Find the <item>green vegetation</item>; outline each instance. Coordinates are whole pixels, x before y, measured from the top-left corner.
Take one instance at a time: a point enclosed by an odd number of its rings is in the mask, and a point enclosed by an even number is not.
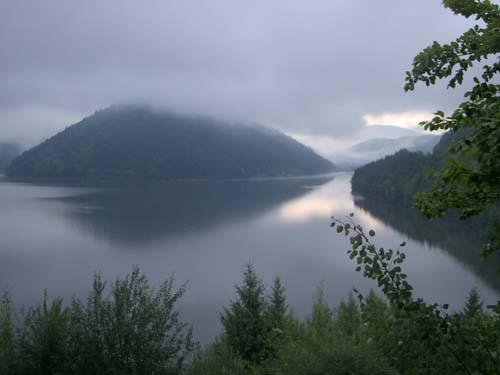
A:
[[[393,155],[387,156],[382,159],[369,163],[355,170],[352,179],[352,192],[369,198],[381,197],[385,200],[399,203],[402,202],[408,205],[412,204],[414,195],[418,192],[430,188],[433,180],[429,173],[433,170],[438,169],[445,163],[447,156],[447,150],[457,144],[461,138],[463,132],[450,132],[443,135],[439,143],[435,146],[432,154],[426,154],[419,152],[413,152],[406,150],[399,151]]]
[[[442,111],[437,111],[433,120],[421,124],[428,130],[446,130],[455,141],[447,145],[445,154],[439,147],[432,157],[404,152],[359,169],[353,179],[353,190],[362,192],[373,191],[394,198],[412,199],[415,193],[414,205],[429,218],[439,217],[456,210],[462,220],[489,211],[500,202],[500,149],[498,140],[500,136],[500,87],[497,80],[500,69],[500,6],[489,1],[453,0],[443,0],[445,6],[461,16],[475,18],[478,23],[455,40],[447,44],[433,43],[414,58],[412,69],[407,73],[405,91],[412,91],[419,81],[432,86],[439,80],[448,79],[448,87],[453,88],[463,83],[465,72],[476,66],[481,73],[473,77],[473,87],[464,94],[465,100],[449,117]],[[483,254],[489,255],[500,248],[500,225],[497,219],[492,237],[483,245]]]
[[[174,279],[167,280],[156,291],[151,288],[146,278],[136,269],[128,276],[117,280],[108,288],[99,276],[95,276],[89,298],[84,302],[76,298],[67,307],[59,297],[50,302],[45,292],[42,302],[23,313],[14,309],[6,292],[0,304],[0,374],[174,374],[197,375],[274,374],[278,375],[321,374],[383,375],[392,374],[495,374],[500,367],[500,343],[499,316],[486,313],[477,290],[472,290],[461,312],[448,313],[444,308],[411,299],[411,289],[399,267],[404,256],[400,253],[375,248],[369,241],[362,231],[355,229],[350,243],[360,243],[350,254],[353,259],[361,258],[360,266],[367,276],[378,280],[385,298],[371,291],[366,298],[358,293],[359,301],[352,294],[334,308],[329,304],[323,289],[319,288],[313,300],[310,316],[303,320],[296,318],[287,306],[285,289],[277,277],[267,294],[265,286],[250,265],[246,267],[241,284],[236,287],[236,297],[221,313],[223,332],[202,349],[191,338],[191,329],[180,321],[175,306],[185,289],[174,289]],[[352,231],[353,226],[337,223],[341,233]],[[379,264],[381,272],[375,272]]]
[[[349,256],[356,264],[356,272],[362,272],[365,277],[376,281],[387,300],[391,312],[386,319],[376,314],[371,339],[377,342],[377,346],[386,357],[397,361],[389,361],[401,374],[498,374],[500,370],[500,309],[493,305],[490,314],[486,314],[476,290],[472,290],[462,312],[448,312],[448,305],[429,304],[420,298],[414,298],[413,288],[402,268],[406,255],[400,250],[407,244],[402,242],[396,250],[388,248],[379,248],[370,240],[376,233],[372,230],[366,231],[354,221],[352,214],[345,219],[333,219],[332,226],[339,233],[349,238],[350,245]],[[356,290],[363,311],[372,311],[374,303]]]
[[[491,229],[488,224],[495,218],[485,214],[470,219],[466,222],[458,220],[456,216],[451,214],[446,217],[429,220],[414,208],[401,202],[389,201],[368,195],[367,199],[358,199],[354,202],[356,207],[369,213],[375,218],[383,222],[398,232],[403,234],[413,241],[441,249],[468,269],[472,271],[493,288],[500,291],[500,278],[498,274],[498,268],[500,264],[500,253],[492,255],[486,262],[478,256],[481,244],[488,239],[491,234]],[[497,214],[492,211],[492,215]]]
[[[17,158],[7,171],[9,176],[21,178],[65,178],[88,179],[116,178],[123,179],[204,178],[239,178],[271,176],[311,175],[333,171],[333,165],[310,149],[278,131],[258,126],[228,124],[208,118],[156,111],[143,107],[112,107],[95,113],[95,114],[68,128]]]
[[[152,289],[144,275],[136,269],[130,275],[118,280],[108,288],[99,275],[95,276],[88,300],[84,302],[76,298],[67,307],[59,297],[49,302],[46,292],[41,304],[31,307],[16,317],[8,295],[4,295],[0,308],[0,371],[1,375],[25,374],[179,374],[194,346],[191,336],[191,329],[179,320],[175,305],[184,292],[186,288],[175,289],[173,278],[163,282],[156,291]]]
[[[353,177],[353,190],[366,196],[379,194],[393,200],[410,201],[418,191],[413,203],[429,218],[438,217],[457,210],[462,220],[480,214],[491,220],[497,217],[500,194],[500,150],[498,141],[500,133],[500,99],[498,95],[500,85],[494,83],[500,69],[500,60],[493,60],[500,51],[500,7],[490,1],[444,0],[444,5],[456,14],[474,18],[480,22],[457,39],[445,45],[435,42],[415,57],[411,72],[407,72],[405,91],[413,91],[417,82],[424,82],[427,86],[435,84],[438,80],[449,78],[448,87],[452,88],[462,84],[465,72],[476,64],[482,62],[481,75],[473,78],[474,87],[464,95],[466,99],[449,117],[439,110],[431,121],[422,124],[429,130],[448,130],[430,157],[418,153],[401,152],[357,170]],[[397,250],[378,248],[370,241],[376,232],[366,231],[349,217],[344,220],[334,219],[332,226],[349,237],[351,248],[348,252],[357,265],[356,271],[377,282],[392,307],[397,310],[390,325],[398,328],[379,331],[381,335],[400,337],[397,346],[380,343],[380,347],[386,355],[394,354],[405,358],[406,369],[398,369],[403,373],[500,374],[500,301],[486,313],[476,290],[472,290],[462,313],[449,313],[447,305],[430,304],[413,296],[413,289],[401,267],[406,255],[401,250],[405,242]],[[498,225],[491,239],[484,246],[485,254],[489,255],[500,246],[500,231]],[[364,296],[358,292],[359,301],[364,305]]]
[[[288,310],[285,291],[277,278],[269,294],[251,266],[246,267],[242,284],[236,287],[237,297],[221,314],[223,333],[204,349],[195,351],[189,328],[180,322],[174,307],[185,289],[174,290],[172,278],[154,292],[137,269],[131,275],[116,281],[108,294],[101,278],[96,276],[87,304],[76,299],[67,307],[59,297],[49,302],[46,293],[41,304],[31,308],[17,321],[8,294],[4,295],[0,308],[0,369],[2,374],[275,374],[423,374],[500,374],[500,303],[485,310],[476,289],[471,291],[462,311],[450,312],[447,305],[430,304],[414,296],[412,285],[402,268],[406,257],[402,249],[405,243],[394,249],[377,247],[371,240],[377,234],[356,224],[352,214],[344,219],[333,218],[332,227],[350,240],[349,256],[356,264],[356,271],[377,283],[384,297],[379,297],[373,292],[366,296],[356,290],[357,300],[352,296],[335,308],[330,307],[322,290],[318,291],[309,319],[299,320]],[[491,83],[500,68],[500,62],[483,65],[483,73],[472,90],[466,94],[467,100],[448,118],[441,111],[426,126],[429,130],[450,129],[431,157],[404,151],[358,170],[353,178],[353,190],[378,186],[375,192],[399,199],[408,197],[424,187],[431,189],[417,197],[416,203],[428,217],[440,216],[452,209],[460,209],[462,219],[478,214],[498,203],[500,169],[498,84]],[[462,83],[464,72],[475,63],[497,54],[500,47],[500,7],[488,1],[444,0],[445,6],[466,17],[475,16],[485,26],[476,26],[448,45],[433,44],[415,58],[413,70],[408,73],[406,90],[412,90],[419,80],[428,85],[450,76],[449,87]],[[88,119],[19,158],[10,170],[12,174],[38,176],[106,175],[111,171],[121,176],[136,176],[138,169],[115,169],[112,153],[109,165],[92,164],[93,146],[84,136]],[[146,177],[165,176],[163,169],[148,159],[149,167]],[[426,168],[438,168],[431,181],[425,174]],[[112,151],[120,148],[112,137],[106,145]],[[138,127],[123,128],[123,121],[112,124],[127,132]],[[195,168],[198,178],[209,170]],[[114,116],[113,109],[95,116]],[[77,144],[63,142],[65,137],[71,137]],[[446,160],[445,148],[455,155]],[[490,252],[496,245],[491,241],[486,247]],[[288,170],[280,165],[278,174]],[[129,160],[136,160],[137,154],[132,153]],[[148,119],[150,114],[138,111]]]
[[[407,73],[405,91],[413,90],[418,82],[423,82],[428,86],[442,79],[448,79],[448,87],[453,88],[463,83],[464,74],[474,66],[480,66],[479,73],[473,77],[473,87],[464,94],[466,99],[449,117],[442,111],[437,111],[433,119],[422,124],[429,130],[439,130],[462,131],[464,136],[458,141],[456,146],[449,148],[450,156],[439,170],[433,174],[432,185],[430,189],[417,195],[414,204],[429,218],[441,216],[452,210],[459,210],[461,218],[465,219],[483,212],[500,201],[500,149],[498,140],[500,136],[500,85],[497,80],[500,69],[500,6],[489,1],[445,0],[444,4],[456,14],[475,18],[479,23],[451,43],[443,45],[435,42],[415,57],[411,71]],[[497,234],[484,246],[485,254],[490,254],[500,247],[500,231],[496,230]]]
[[[365,323],[364,314],[359,305],[351,295],[347,302],[342,302],[335,308],[329,307],[323,290],[319,288],[315,297],[310,317],[302,321],[294,317],[287,306],[285,293],[278,278],[275,281],[268,296],[265,291],[265,287],[251,267],[247,266],[242,284],[237,287],[238,300],[231,302],[229,308],[225,309],[221,318],[224,328],[223,333],[203,350],[197,353],[187,370],[187,374],[193,375],[202,374],[283,374],[399,374],[396,370],[376,347],[375,343],[369,338]],[[389,306],[372,292],[372,306],[380,305],[384,311]]]

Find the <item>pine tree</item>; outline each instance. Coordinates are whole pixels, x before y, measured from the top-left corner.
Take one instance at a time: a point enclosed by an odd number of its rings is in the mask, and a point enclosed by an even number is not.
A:
[[[241,286],[236,286],[237,295],[238,297],[236,301],[231,301],[229,307],[224,309],[221,319],[227,341],[230,348],[240,355],[243,359],[253,363],[259,363],[266,359],[267,355],[267,329],[265,288],[262,282],[257,276],[251,264],[248,264],[245,269],[243,282]]]
[[[484,316],[485,312],[483,307],[483,303],[481,301],[479,292],[476,288],[472,288],[469,293],[468,298],[465,304],[463,311],[464,316],[468,318],[472,318]]]
[[[288,306],[286,300],[286,293],[285,289],[282,285],[280,278],[276,277],[273,284],[269,298],[269,305],[268,310],[269,324],[271,325],[271,329],[277,329],[282,330],[284,326],[288,309]]]

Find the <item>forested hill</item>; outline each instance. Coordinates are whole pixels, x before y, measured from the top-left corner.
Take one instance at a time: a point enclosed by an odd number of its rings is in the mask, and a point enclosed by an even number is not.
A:
[[[0,173],[3,173],[7,168],[13,159],[18,156],[21,152],[21,146],[17,144],[13,143],[5,143],[0,142]]]
[[[430,186],[431,182],[429,175],[430,171],[439,167],[447,157],[448,149],[462,136],[461,133],[449,132],[443,135],[439,143],[435,146],[432,154],[425,154],[421,152],[411,152],[407,150],[403,150],[379,160],[369,163],[355,170],[352,179],[352,192],[357,195],[368,196],[378,195],[383,197],[384,199],[402,201],[409,203],[411,202],[415,193],[424,190]]]
[[[204,117],[182,115],[170,112],[152,110],[148,107],[126,106],[102,110],[72,126],[23,154],[13,162],[7,172],[10,177],[44,178],[96,178],[236,178],[305,175],[325,173],[334,170],[333,164],[307,147],[278,131],[260,126],[234,125]]]

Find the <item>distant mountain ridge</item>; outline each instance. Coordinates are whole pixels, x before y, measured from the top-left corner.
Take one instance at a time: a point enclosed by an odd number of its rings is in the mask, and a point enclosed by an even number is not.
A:
[[[370,126],[365,126],[362,130],[358,132],[360,136],[365,139],[382,138],[397,139],[397,138],[422,135],[422,133],[416,130],[411,129],[395,125],[368,125]]]
[[[239,178],[308,175],[326,173],[334,170],[334,165],[307,147],[278,131],[261,126],[235,125],[206,117],[179,114],[171,112],[154,110],[143,106],[120,106],[101,110],[64,130],[37,146],[27,151],[13,161],[7,172],[10,177],[31,178],[114,178]]]
[[[410,151],[420,151],[426,153],[431,153],[434,147],[440,141],[440,136],[432,135],[419,135],[417,136],[405,136],[394,139],[388,138],[377,138],[368,140],[357,144],[350,148],[352,151],[360,153],[374,153],[382,157],[396,152],[402,149],[406,149]]]
[[[349,148],[341,155],[336,155],[337,165],[357,168],[363,165],[383,158],[404,149],[415,152],[431,153],[434,147],[439,141],[441,137],[437,135],[421,134],[410,130],[409,131],[418,135],[409,135],[396,138],[385,137],[373,138],[363,141],[354,145]],[[394,133],[397,134],[397,129]]]
[[[440,135],[430,134],[418,129],[414,129],[393,125],[366,125],[355,129],[350,134],[341,134],[338,138],[328,137],[325,140],[318,137],[297,137],[298,140],[313,146],[325,156],[334,161],[336,166],[341,170],[353,170],[365,164],[395,153],[400,150],[405,149],[412,151],[421,151],[429,154],[440,139]]]

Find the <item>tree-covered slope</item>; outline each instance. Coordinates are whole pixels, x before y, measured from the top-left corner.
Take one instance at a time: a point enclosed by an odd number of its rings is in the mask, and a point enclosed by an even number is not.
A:
[[[144,107],[113,107],[100,111],[63,131],[17,158],[8,170],[8,175],[14,177],[57,178],[107,177],[132,178],[243,178],[247,177],[304,175],[324,173],[333,170],[333,165],[310,149],[278,131],[259,126],[233,125],[205,117],[180,115],[175,113],[157,111]]]
[[[1,143],[0,141],[0,173],[3,173],[7,168],[13,159],[18,156],[21,152],[21,148],[22,147],[17,144],[13,143]]]
[[[379,160],[369,163],[355,170],[352,179],[352,193],[360,195],[367,196],[380,195],[385,199],[411,202],[415,193],[427,189],[431,183],[429,173],[440,166],[447,157],[448,149],[463,135],[460,133],[449,132],[443,135],[439,143],[435,146],[432,154],[425,154],[421,152],[412,152],[407,150],[403,150]]]

